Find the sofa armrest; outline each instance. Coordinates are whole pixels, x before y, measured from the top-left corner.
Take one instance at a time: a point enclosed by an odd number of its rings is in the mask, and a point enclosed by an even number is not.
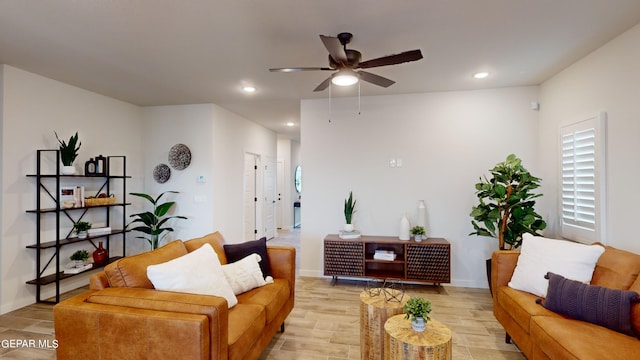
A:
[[[520,253],[519,251],[511,250],[499,250],[492,253],[491,280],[492,289],[494,300],[495,298],[497,289],[502,286],[506,286],[511,279],[517,263],[518,257]]]
[[[296,250],[294,247],[286,246],[277,246],[267,246],[267,252],[272,272],[274,278],[281,278],[289,280],[291,291],[292,296],[295,288],[296,254]]]
[[[110,344],[130,344],[134,350],[146,343],[152,344],[159,349],[164,349],[164,355],[160,358],[179,358],[187,353],[197,358],[224,359],[228,358],[228,311],[226,299],[220,297],[160,291],[151,289],[131,288],[108,288],[100,291],[89,291],[62,302],[54,306],[54,323],[56,336],[60,343],[59,359],[80,358],[90,349],[95,352],[95,342],[101,343],[104,334],[108,334]],[[171,346],[164,344],[163,336],[176,336]],[[112,356],[118,349],[105,350]],[[180,341],[180,346],[176,346],[176,341]],[[89,353],[88,359],[95,354]]]
[[[91,275],[89,282],[89,288],[92,290],[100,290],[111,287],[110,286],[110,285],[107,278],[105,273],[104,272],[100,272],[95,274]]]

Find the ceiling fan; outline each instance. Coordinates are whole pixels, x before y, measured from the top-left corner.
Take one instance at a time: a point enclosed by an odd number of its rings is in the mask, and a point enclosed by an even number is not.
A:
[[[268,69],[272,72],[320,71],[334,71],[334,73],[317,86],[314,90],[315,92],[325,90],[332,82],[337,85],[346,86],[354,84],[360,79],[379,86],[388,87],[396,82],[389,79],[363,70],[353,71],[357,69],[364,69],[392,65],[419,60],[423,58],[421,51],[418,49],[381,57],[361,62],[361,53],[356,50],[346,48],[346,45],[350,42],[353,37],[352,33],[342,32],[335,37],[320,35],[320,38],[329,53],[329,67],[305,67],[283,68],[274,68]]]

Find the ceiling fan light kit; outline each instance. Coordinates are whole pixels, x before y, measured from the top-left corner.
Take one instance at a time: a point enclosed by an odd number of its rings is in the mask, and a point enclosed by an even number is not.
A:
[[[372,73],[364,71],[355,71],[353,70],[393,65],[420,60],[423,57],[419,49],[404,52],[397,54],[385,56],[361,62],[361,54],[358,50],[347,49],[346,45],[350,42],[353,36],[351,33],[343,32],[336,37],[320,35],[320,38],[328,52],[329,67],[302,67],[274,68],[268,69],[272,72],[320,71],[334,71],[334,73],[317,86],[314,91],[322,91],[328,88],[331,83],[340,86],[348,86],[356,84],[360,80],[368,82],[385,88],[395,83],[394,81]]]
[[[348,69],[342,69],[332,76],[331,82],[335,85],[342,86],[348,86],[356,84],[359,80],[357,73],[352,70]]]

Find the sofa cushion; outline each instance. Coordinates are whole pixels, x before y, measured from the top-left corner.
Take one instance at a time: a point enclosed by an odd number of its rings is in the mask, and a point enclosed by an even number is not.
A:
[[[549,285],[547,296],[543,304],[545,308],[568,316],[572,318],[600,325],[627,335],[634,336],[631,321],[631,305],[638,301],[638,293],[631,291],[605,288],[600,286],[590,285],[568,279],[553,273],[548,273]]]
[[[251,290],[237,296],[239,304],[253,304],[263,306],[266,312],[266,317],[267,323],[270,323],[276,316],[289,299],[290,295],[290,291],[289,282],[285,279],[275,279],[274,283],[265,285],[265,286]]]
[[[640,341],[633,337],[594,324],[561,317],[534,316],[531,321],[531,331],[532,343],[550,359],[574,359],[589,360],[616,359],[637,359],[640,352]]]
[[[222,267],[224,274],[234,293],[236,295],[243,293],[250,290],[273,282],[273,278],[270,276],[264,277],[259,265],[261,259],[260,255],[253,253],[238,261],[223,265]]]
[[[272,273],[267,252],[266,241],[266,236],[260,239],[237,244],[224,245],[224,250],[227,260],[229,263],[238,261],[253,253],[256,253],[261,256],[260,267],[264,276],[272,276]]]
[[[263,306],[251,304],[240,304],[229,310],[228,319],[228,359],[241,360],[246,359],[246,353],[252,348],[254,344],[261,336],[266,324],[266,319],[265,310]]]
[[[535,303],[538,297],[532,294],[514,289],[506,286],[502,286],[496,292],[497,298],[493,301],[497,301],[499,306],[505,309],[509,314],[525,331],[529,331],[530,326],[529,324],[531,317],[539,315],[544,316],[553,316],[557,317],[561,316]]]
[[[217,231],[209,234],[199,238],[195,238],[184,242],[186,248],[188,252],[191,252],[198,249],[206,243],[210,244],[213,248],[218,256],[221,264],[226,264],[228,263],[224,249],[225,240],[223,236],[220,232]]]
[[[187,251],[182,241],[176,240],[155,250],[123,258],[106,266],[104,270],[108,280],[110,287],[129,287],[154,289],[153,285],[147,276],[147,266],[156,264],[163,263],[181,256],[185,255]]]
[[[605,251],[599,259],[596,265],[591,282],[592,285],[597,285],[614,289],[628,290],[638,277],[640,273],[640,255],[614,248],[610,246],[606,246]]]
[[[604,251],[604,247],[599,245],[586,245],[563,240],[550,239],[525,233],[523,237],[523,242],[520,255],[511,280],[508,285],[513,288],[531,293],[541,297],[546,297],[548,282],[544,277],[550,271],[564,276],[570,279],[588,283],[592,277],[596,263]]]
[[[221,265],[215,252],[210,244],[204,244],[201,248],[180,257],[161,264],[151,265],[147,267],[147,275],[156,289],[166,291],[183,292],[196,294],[220,296],[226,298],[229,309],[237,304],[237,299],[225,276]]]

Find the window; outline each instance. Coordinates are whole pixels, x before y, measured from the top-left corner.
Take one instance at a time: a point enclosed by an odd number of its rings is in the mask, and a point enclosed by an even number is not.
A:
[[[560,131],[561,143],[561,231],[563,237],[574,240],[588,243],[599,241],[605,243],[604,235],[605,225],[605,161],[605,126],[606,112],[598,115],[576,123],[561,127]]]

